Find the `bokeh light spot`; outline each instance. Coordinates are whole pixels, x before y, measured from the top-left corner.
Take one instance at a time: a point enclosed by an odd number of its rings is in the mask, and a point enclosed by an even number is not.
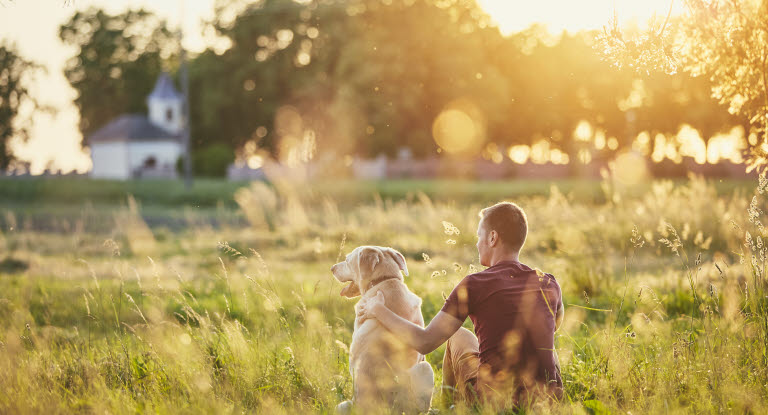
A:
[[[480,111],[470,100],[460,99],[452,102],[435,118],[432,128],[433,138],[440,148],[453,155],[473,155],[478,153],[485,141],[484,120]]]
[[[619,154],[613,162],[612,167],[613,172],[616,179],[621,182],[628,185],[632,185],[640,183],[647,179],[649,175],[646,159],[642,155],[635,151],[627,151]]]

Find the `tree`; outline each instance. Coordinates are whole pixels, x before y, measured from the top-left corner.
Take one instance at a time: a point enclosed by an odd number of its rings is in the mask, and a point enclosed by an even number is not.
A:
[[[756,169],[761,170],[768,166],[768,153],[764,147],[768,142],[768,0],[684,0],[687,10],[686,15],[676,19],[666,18],[663,23],[651,24],[646,31],[636,34],[628,34],[614,22],[598,39],[603,54],[618,66],[630,67],[639,72],[661,71],[671,73],[681,70],[693,76],[707,76],[711,82],[711,94],[720,103],[728,106],[729,112],[746,117],[754,131],[763,135],[762,144],[749,148],[747,172]]]
[[[31,104],[33,108],[40,108],[35,99],[30,95],[26,85],[28,81],[27,77],[34,71],[41,68],[37,65],[19,56],[12,46],[0,44],[0,171],[5,171],[15,159],[9,147],[9,141],[16,136],[24,140],[28,139],[28,125],[19,119],[20,115],[20,110],[24,105]]]
[[[191,63],[191,98],[193,146],[197,149],[218,141],[239,150],[252,142],[279,158],[285,143],[311,130],[319,153],[330,149],[338,155],[395,155],[400,146],[409,146],[417,158],[434,154],[438,148],[432,136],[432,123],[445,107],[458,98],[471,102],[485,121],[485,144],[509,145],[528,144],[543,138],[573,158],[586,143],[574,143],[572,134],[582,119],[618,140],[618,149],[602,150],[602,156],[631,147],[638,132],[676,134],[682,122],[700,129],[706,138],[737,123],[709,95],[709,83],[701,78],[692,79],[687,74],[642,76],[648,97],[631,109],[637,121],[628,121],[627,109],[618,104],[632,93],[639,75],[631,68],[613,68],[593,51],[594,33],[553,36],[535,26],[505,39],[473,0],[394,0],[382,3],[357,0],[320,0],[297,2],[290,0],[266,0],[240,6],[231,19],[213,21],[214,30],[231,41],[231,47],[220,54],[208,49]]]
[[[178,47],[178,42],[167,29],[164,22],[151,13],[143,10],[130,10],[118,15],[109,15],[102,10],[92,9],[76,12],[68,22],[60,27],[59,36],[63,42],[78,49],[77,54],[66,63],[65,76],[78,94],[75,102],[80,112],[80,129],[85,137],[117,116],[127,112],[146,113],[146,98],[150,93],[161,70],[171,62]]]
[[[709,96],[712,81],[686,73],[664,74],[681,61],[670,43],[685,27],[672,19],[654,25],[655,35],[636,44],[623,38],[618,28],[602,37],[605,53],[615,55],[619,68],[609,66],[593,49],[594,33],[553,36],[537,26],[504,38],[474,0],[394,0],[386,2],[355,0],[265,0],[222,2],[219,17],[209,25],[232,45],[224,51],[209,49],[190,59],[191,144],[194,152],[219,142],[242,154],[257,147],[282,160],[299,145],[338,155],[395,155],[399,147],[409,146],[416,158],[435,154],[439,147],[432,136],[432,125],[440,113],[458,100],[481,117],[485,140],[472,150],[478,152],[487,144],[502,146],[530,144],[543,138],[573,158],[591,142],[574,143],[573,132],[583,119],[616,141],[600,150],[601,159],[631,146],[638,133],[674,135],[684,122],[700,130],[705,140],[715,133],[741,123]],[[174,64],[177,43],[160,20],[145,11],[130,11],[115,17],[94,9],[76,14],[59,32],[63,41],[80,48],[67,67],[67,77],[79,93],[77,100],[85,135],[124,112],[146,112],[145,100],[160,70]],[[640,85],[645,98],[631,105],[632,117],[623,103]],[[645,74],[647,67],[662,69],[662,73]],[[740,109],[754,108],[751,98]],[[660,53],[647,52],[654,46]],[[725,89],[723,97],[734,95]]]

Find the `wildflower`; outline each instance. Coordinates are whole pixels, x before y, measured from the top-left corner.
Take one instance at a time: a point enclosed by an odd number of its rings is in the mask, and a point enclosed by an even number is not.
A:
[[[346,232],[343,235],[340,245],[339,250],[337,257],[336,262],[340,262],[340,259],[343,255],[343,250],[345,245],[347,234],[346,236]],[[252,252],[257,256],[260,261],[261,257],[255,250],[251,249]]]
[[[222,251],[226,253],[231,255],[232,257],[243,256],[243,254],[236,249],[230,246],[228,242],[225,241],[221,242],[221,241],[217,243],[217,248]]]
[[[757,220],[758,216],[764,213],[758,207],[758,201],[756,196],[753,196],[748,209],[749,221],[758,225],[759,225],[759,221]]]
[[[768,176],[767,178],[765,172],[763,172],[758,178],[759,182],[757,190],[758,190],[759,194],[763,194],[766,190],[768,187]]]
[[[665,237],[658,240],[660,242],[672,250],[672,252],[679,256],[680,255],[678,249],[682,247],[682,243],[680,237],[677,232],[672,225],[666,223],[666,230],[667,228],[670,234],[671,232],[672,238]]]
[[[749,231],[746,231],[745,238],[745,246],[751,248],[752,251],[756,250],[755,249],[755,245],[752,238],[751,233],[750,235]]]
[[[635,248],[639,248],[643,246],[645,244],[645,240],[644,240],[642,235],[640,235],[639,231],[636,225],[634,225],[632,231],[632,235],[630,239],[631,242]]]
[[[460,233],[459,229],[449,222],[445,221],[442,221],[442,222],[444,229],[445,234],[450,235],[459,235]]]

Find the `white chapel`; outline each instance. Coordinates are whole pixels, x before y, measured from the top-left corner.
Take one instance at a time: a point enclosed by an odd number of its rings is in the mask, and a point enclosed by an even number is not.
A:
[[[90,147],[93,166],[89,176],[96,178],[126,180],[136,178],[177,178],[175,166],[178,159],[183,153],[182,130],[183,126],[182,113],[183,97],[175,88],[172,80],[167,73],[161,73],[153,90],[147,98],[149,117],[139,114],[124,114],[116,118],[87,137],[87,142]]]

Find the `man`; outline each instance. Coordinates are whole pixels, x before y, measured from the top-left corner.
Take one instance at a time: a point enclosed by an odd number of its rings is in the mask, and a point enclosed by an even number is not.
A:
[[[390,331],[400,334],[404,341],[422,354],[428,354],[447,341],[443,366],[443,384],[458,391],[460,397],[472,402],[476,396],[486,402],[499,405],[520,405],[545,395],[559,399],[562,395],[562,382],[554,346],[554,333],[562,321],[563,309],[560,287],[553,276],[530,268],[519,262],[519,255],[527,236],[527,219],[523,210],[514,203],[503,202],[481,210],[477,233],[480,264],[489,268],[483,271],[468,275],[452,291],[441,310],[424,329],[396,315],[386,307],[382,293],[367,302],[360,311],[364,318],[375,318]],[[461,326],[468,316],[473,322],[476,336]]]

